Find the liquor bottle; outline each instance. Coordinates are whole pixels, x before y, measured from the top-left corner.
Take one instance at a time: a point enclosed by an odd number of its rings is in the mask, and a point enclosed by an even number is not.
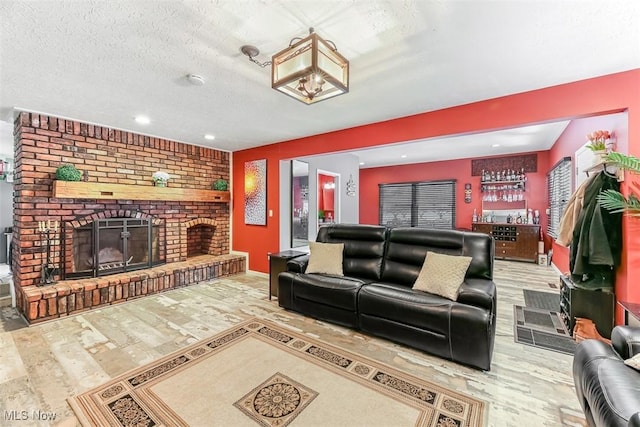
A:
[[[478,221],[477,211],[478,210],[474,209],[472,217],[472,222],[475,223]]]

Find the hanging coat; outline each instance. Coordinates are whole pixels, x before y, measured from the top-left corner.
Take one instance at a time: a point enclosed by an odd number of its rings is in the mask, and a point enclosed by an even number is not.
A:
[[[591,289],[610,289],[614,287],[615,269],[620,263],[622,243],[622,213],[613,214],[600,206],[597,197],[601,192],[610,189],[619,191],[619,184],[616,178],[601,172],[585,187],[583,205],[575,225],[572,240],[570,259],[570,266],[573,282],[579,287]]]
[[[597,175],[591,175],[587,180],[581,183],[577,190],[573,193],[564,209],[558,230],[558,236],[555,243],[567,247],[571,244],[576,223],[583,206],[585,189],[594,180]]]

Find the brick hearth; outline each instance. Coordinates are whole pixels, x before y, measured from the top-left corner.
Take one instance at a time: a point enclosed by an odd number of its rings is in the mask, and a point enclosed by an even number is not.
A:
[[[96,278],[60,281],[52,285],[41,287],[31,286],[23,289],[24,297],[29,305],[25,316],[33,323],[77,313],[97,307],[119,303],[144,296],[196,283],[213,278],[237,274],[246,270],[245,256],[232,255],[214,256],[208,255],[200,255],[183,262],[176,262],[138,271],[117,274]]]
[[[196,190],[210,190],[213,182],[220,178],[229,180],[230,162],[229,153],[60,118],[22,111],[15,122],[14,241],[12,265],[18,308],[29,322],[35,322],[133,298],[245,270],[245,259],[229,255],[229,229],[230,209],[228,199],[206,200],[153,200],[87,199],[67,195],[54,197],[52,190],[56,169],[63,164],[73,164],[84,173],[84,180],[89,183],[130,185],[138,188],[137,192],[148,193],[159,190],[156,198],[162,199],[162,190],[153,186],[151,175],[158,170],[170,173],[169,187]],[[46,258],[45,245],[38,231],[39,220],[64,223],[69,229],[95,219],[115,217],[138,218],[152,218],[154,224],[162,224],[163,256],[167,264],[148,269],[90,279],[60,281],[58,274],[53,285],[41,286],[41,270]],[[65,264],[61,258],[67,253],[68,241],[61,242],[61,234],[55,233],[52,240],[52,264],[57,267]]]

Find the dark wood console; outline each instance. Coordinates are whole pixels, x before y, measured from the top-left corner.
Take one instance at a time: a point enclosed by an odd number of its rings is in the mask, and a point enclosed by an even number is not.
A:
[[[491,235],[495,241],[495,257],[502,259],[537,262],[538,248],[538,244],[540,229],[540,225],[509,224],[487,223],[475,223],[471,226],[473,231],[480,232]]]

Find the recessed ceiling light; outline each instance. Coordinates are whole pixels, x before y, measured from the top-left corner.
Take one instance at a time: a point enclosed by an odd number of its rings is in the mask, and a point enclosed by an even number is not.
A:
[[[188,81],[192,84],[196,86],[200,86],[204,85],[205,81],[204,77],[200,75],[196,74],[188,74],[187,77]]]
[[[501,145],[497,143],[496,144],[492,144],[491,147],[495,147],[493,148],[498,147]]]
[[[136,122],[140,124],[148,124],[150,123],[150,119],[148,117],[144,116],[136,116],[135,119]]]
[[[215,136],[211,134],[205,134],[204,137],[205,139],[210,140],[214,140],[215,138]]]
[[[365,162],[360,162],[359,165],[365,165]]]
[[[399,157],[404,158],[408,157],[406,156],[408,155],[402,155]]]

